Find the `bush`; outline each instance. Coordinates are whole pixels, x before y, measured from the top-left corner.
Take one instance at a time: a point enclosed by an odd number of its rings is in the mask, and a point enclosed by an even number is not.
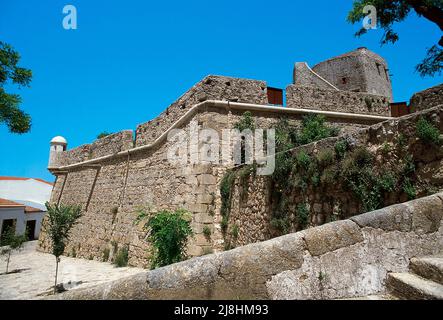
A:
[[[347,151],[349,150],[349,145],[348,141],[344,139],[340,139],[340,140],[336,142],[334,147],[336,155],[336,156],[338,159],[342,159]]]
[[[303,117],[302,122],[302,128],[298,138],[298,144],[303,145],[301,144],[306,144],[323,139],[328,137],[335,136],[339,133],[337,128],[332,128],[325,124],[326,120],[324,116],[316,114],[312,114]]]
[[[288,233],[290,225],[288,219],[286,218],[277,218],[275,217],[271,219],[270,223],[271,227],[277,230],[282,234],[284,234]]]
[[[332,150],[330,149],[326,149],[321,151],[320,151],[318,155],[317,154],[317,159],[319,166],[324,168],[334,163],[334,154]]]
[[[440,130],[431,123],[424,118],[420,117],[416,125],[416,131],[417,135],[424,143],[429,144],[440,145],[441,143],[440,134]]]
[[[166,210],[161,211],[153,216],[150,217],[145,225],[145,227],[150,229],[150,233],[148,238],[152,244],[155,250],[152,261],[152,266],[153,268],[167,265],[181,261],[186,258],[186,246],[188,241],[188,237],[192,236],[193,232],[190,225],[191,221],[190,213],[182,209],[179,209],[173,212]],[[139,214],[139,218],[144,218],[147,214],[142,210]]]
[[[311,162],[311,158],[310,157],[306,152],[302,151],[300,151],[296,156],[296,158],[297,164],[299,168],[303,168],[304,170],[308,170]]]
[[[97,137],[97,139],[101,139],[112,134],[113,133],[105,132],[107,131],[100,133]]]
[[[308,224],[309,211],[306,204],[304,203],[299,203],[296,210],[297,217],[297,221],[301,229],[305,229]]]
[[[255,126],[254,121],[252,117],[252,115],[250,111],[245,111],[247,112],[244,112],[241,118],[234,126],[234,128],[239,130],[241,132],[248,129],[252,131],[255,130]]]
[[[415,188],[411,182],[410,179],[406,178],[403,183],[403,191],[406,193],[408,200],[412,200],[416,198],[416,192]]]
[[[114,258],[114,265],[117,267],[126,267],[128,264],[128,255],[129,251],[127,246],[123,246],[125,247],[120,248]]]

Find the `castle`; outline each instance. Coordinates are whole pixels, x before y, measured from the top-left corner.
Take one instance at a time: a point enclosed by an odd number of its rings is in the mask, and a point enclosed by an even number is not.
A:
[[[322,114],[330,126],[340,129],[340,136],[301,147],[309,154],[317,154],[318,150],[330,148],[342,137],[349,136],[355,145],[366,144],[381,147],[385,139],[391,139],[400,124],[391,114],[392,90],[388,67],[383,58],[365,48],[359,48],[351,52],[325,61],[311,68],[305,63],[295,63],[292,83],[286,87],[286,106],[282,105],[282,89],[268,88],[265,81],[209,75],[196,84],[161,113],[157,118],[137,126],[134,138],[132,130],[125,130],[67,151],[67,141],[61,137],[54,138],[51,143],[48,169],[57,177],[50,202],[81,205],[84,213],[78,224],[73,228],[65,254],[80,257],[102,260],[104,250],[111,250],[111,258],[118,248],[125,246],[129,248],[129,265],[148,267],[149,248],[142,228],[134,224],[138,208],[148,206],[154,210],[183,208],[192,213],[192,227],[195,234],[188,245],[188,254],[192,257],[225,250],[228,239],[222,228],[220,184],[226,171],[233,167],[233,163],[200,163],[183,166],[171,164],[166,155],[172,143],[166,138],[171,130],[190,127],[191,122],[197,123],[199,128],[211,128],[220,133],[224,129],[234,127],[246,110],[250,112],[257,128],[272,128],[280,118],[285,117],[292,126],[299,127],[303,117],[310,114]],[[237,181],[232,192],[229,227],[235,224],[239,229],[235,239],[238,246],[269,239],[275,236],[269,228],[273,208],[269,199],[269,188],[264,177],[255,180],[251,176],[246,199],[241,196],[241,186]],[[300,201],[308,202],[309,222],[311,226],[321,225],[339,212],[341,220],[362,213],[362,206],[347,194],[330,189],[322,199],[316,190],[308,190],[304,198],[293,196],[294,206]],[[416,94],[411,100],[409,111],[422,111],[442,104],[442,89],[439,85],[428,92]],[[405,195],[399,193],[383,200],[385,205],[406,201]],[[422,160],[425,171],[440,162],[440,156]],[[39,244],[40,250],[47,251],[50,245],[43,228]],[[210,238],[202,234],[205,228],[210,230]]]

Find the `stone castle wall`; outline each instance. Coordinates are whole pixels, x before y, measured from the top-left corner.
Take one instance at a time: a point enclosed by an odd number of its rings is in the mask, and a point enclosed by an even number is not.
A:
[[[124,131],[99,140],[92,144],[61,153],[58,165],[69,165],[77,163],[77,166],[53,170],[57,177],[51,201],[56,203],[81,205],[86,212],[73,229],[65,254],[101,260],[106,250],[111,250],[110,260],[118,248],[125,246],[129,247],[129,264],[136,266],[148,266],[149,246],[144,240],[145,233],[139,226],[133,225],[140,207],[150,207],[155,211],[163,209],[174,210],[180,208],[188,209],[193,215],[192,227],[195,233],[189,245],[188,253],[193,256],[224,249],[224,241],[220,226],[222,218],[220,214],[221,201],[219,191],[220,182],[226,169],[226,165],[197,164],[193,165],[174,165],[167,160],[167,152],[173,142],[164,141],[153,147],[129,153],[116,153],[129,150],[132,143],[131,131]],[[215,129],[220,135],[223,129],[232,128],[239,120],[247,109],[231,109],[209,106],[198,111],[182,127],[189,129],[190,121],[195,121],[201,129],[208,128]],[[251,111],[257,128],[270,128],[283,116],[287,117],[292,125],[299,126],[304,113],[285,112],[285,108]],[[332,124],[340,128],[345,132],[351,132],[367,126],[377,120],[352,119],[335,115],[327,120]],[[40,250],[48,251],[50,247],[43,225],[40,241]],[[94,160],[97,156],[115,155],[105,159],[79,164],[80,161]],[[212,231],[209,239],[202,234],[205,225]]]
[[[328,89],[322,89],[314,87],[290,85],[286,89],[286,102],[288,108],[298,108],[353,113],[390,116],[390,103],[388,98],[382,96],[364,93],[347,91],[339,91]]]
[[[266,81],[261,81],[209,75],[190,89],[156,118],[138,126],[136,132],[136,145],[139,146],[150,144],[164,132],[191,108],[197,104],[209,100],[220,100],[236,102],[244,102],[264,105],[268,104]]]
[[[345,91],[364,92],[387,97],[389,101],[392,101],[392,88],[387,63],[382,57],[364,48],[358,48],[357,50],[335,57],[319,63],[312,68],[312,70],[341,90]]]
[[[441,148],[427,145],[417,138],[416,129],[416,123],[422,116],[435,125],[443,133],[443,106],[428,109],[422,112],[373,125],[367,128],[345,133],[338,137],[327,138],[307,145],[301,146],[290,151],[293,157],[304,151],[311,159],[315,159],[319,154],[327,150],[333,151],[337,142],[344,139],[350,143],[354,149],[364,145],[380,163],[376,165],[389,164],[394,168],[403,166],[402,159],[398,159],[398,155],[395,150],[399,137],[402,136],[408,153],[412,156],[415,166],[417,198],[443,189],[443,152]],[[234,186],[230,214],[229,213],[228,237],[232,240],[230,232],[235,224],[238,229],[238,235],[232,245],[239,246],[269,239],[278,235],[271,222],[275,209],[272,202],[272,188],[271,179],[266,176],[256,176],[250,175],[246,182],[237,177]],[[329,221],[348,218],[364,212],[362,204],[351,191],[341,185],[335,177],[332,183],[321,183],[316,187],[309,185],[306,191],[294,186],[288,198],[289,203],[288,212],[290,219],[290,232],[297,231],[296,207],[301,204],[306,204],[309,211],[309,226],[317,226]],[[385,206],[409,200],[403,189],[383,194],[382,203]],[[289,180],[297,177],[288,176]]]
[[[117,133],[111,134],[103,138],[97,140],[91,144],[86,144],[70,150],[57,154],[55,161],[52,166],[56,167],[70,165],[100,157],[115,154],[122,151],[128,150],[134,147],[133,136],[132,130],[126,130]]]
[[[438,85],[430,88],[416,93],[411,97],[409,105],[411,112],[416,112],[440,105],[443,105],[443,83]]]

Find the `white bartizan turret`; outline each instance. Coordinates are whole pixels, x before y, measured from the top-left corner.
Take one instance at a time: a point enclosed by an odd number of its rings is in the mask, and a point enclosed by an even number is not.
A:
[[[57,154],[62,153],[60,152],[66,151],[67,146],[67,142],[65,138],[61,136],[55,136],[50,142],[50,150],[48,167],[50,168],[56,166],[56,160]]]

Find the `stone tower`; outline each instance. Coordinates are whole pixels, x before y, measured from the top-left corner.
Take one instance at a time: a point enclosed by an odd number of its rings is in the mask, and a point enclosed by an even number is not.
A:
[[[65,138],[61,136],[55,136],[50,142],[50,150],[48,166],[49,168],[54,166],[56,162],[56,158],[57,154],[61,152],[66,151],[67,146],[67,142]]]
[[[366,48],[362,47],[355,50],[319,63],[311,69],[317,74],[340,90],[359,92],[364,92],[388,97],[392,103],[392,89],[388,66],[386,62],[382,57]]]

